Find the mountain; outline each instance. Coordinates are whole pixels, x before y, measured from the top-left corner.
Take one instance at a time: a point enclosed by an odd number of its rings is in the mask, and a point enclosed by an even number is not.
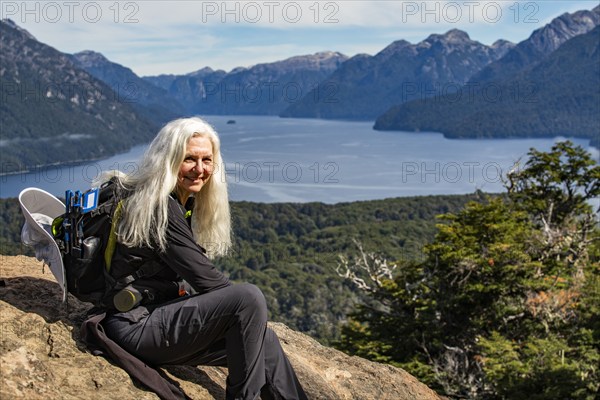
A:
[[[340,66],[333,74],[299,101],[291,105],[280,116],[289,117],[361,119],[373,119],[393,105],[439,92],[451,91],[461,86],[475,73],[491,62],[503,56],[513,46],[509,42],[499,41],[490,46],[471,40],[466,32],[454,29],[443,35],[433,34],[423,41],[415,45],[403,40],[394,42],[374,56],[362,54],[353,57]]]
[[[10,20],[1,20],[0,25],[0,75],[2,102],[0,106],[2,173],[14,172],[29,169],[35,166],[82,161],[105,157],[128,150],[131,146],[150,140],[156,131],[156,126],[138,113],[121,97],[108,86],[74,64],[70,56],[38,41],[34,37]]]
[[[200,81],[204,79],[219,80],[226,75],[226,71],[220,70],[216,71],[209,67],[204,67],[204,68],[188,74],[183,75],[163,74],[156,76],[146,76],[141,78],[153,85],[170,92],[175,81],[179,79],[195,79]],[[176,90],[171,93],[175,94]]]
[[[600,147],[600,49],[600,25],[589,32],[572,38],[539,62],[500,82],[481,86],[477,89],[466,90],[444,97],[413,101],[392,108],[376,120],[375,129],[384,130],[433,131],[442,132],[448,137],[472,138],[477,137],[546,137],[561,136],[589,138],[594,146]]]
[[[348,58],[344,55],[336,52],[321,52],[311,55],[297,56],[277,62],[260,64],[247,68],[239,67],[228,73],[207,68],[182,76],[165,75],[143,78],[148,81],[168,90],[170,94],[186,105],[189,111],[194,113],[228,115],[277,115],[291,104],[302,97],[339,67]]]
[[[591,11],[583,10],[571,14],[566,13],[554,19],[548,24],[532,33],[529,38],[521,42],[511,50],[503,57],[487,66],[470,79],[471,84],[483,84],[493,82],[500,82],[530,65],[537,63],[544,57],[554,51],[569,39],[588,32],[600,24],[600,5]]]
[[[163,123],[186,114],[185,108],[165,90],[150,83],[136,75],[131,69],[110,61],[101,54],[93,51],[84,51],[72,55],[72,59],[76,65],[89,73],[109,86],[141,114],[159,124]]]
[[[216,87],[226,74],[224,70],[213,70],[209,67],[205,67],[200,70],[184,75],[164,75],[145,77],[143,79],[152,84],[166,90],[170,96],[179,102],[189,114],[200,114],[197,104],[207,97],[207,88]]]
[[[2,370],[0,377],[0,399],[24,398],[37,399],[157,399],[156,395],[134,381],[121,369],[103,357],[93,355],[86,350],[79,333],[79,327],[91,305],[69,296],[69,307],[62,304],[60,290],[51,274],[44,274],[35,258],[19,256],[3,258],[0,292],[0,322],[3,330],[0,345],[0,363]],[[281,323],[268,323],[276,334],[309,398],[327,400],[350,399],[413,400],[442,400],[440,396],[402,369],[352,356],[322,345],[308,336],[292,330]],[[189,398],[200,400],[224,399],[227,369],[222,367],[198,366],[167,366],[159,369],[181,388]]]

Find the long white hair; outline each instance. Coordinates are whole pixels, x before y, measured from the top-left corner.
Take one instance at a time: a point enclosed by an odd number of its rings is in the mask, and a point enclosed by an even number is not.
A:
[[[214,129],[203,120],[197,117],[178,119],[167,123],[159,132],[147,150],[136,173],[125,175],[121,173],[111,173],[118,176],[120,183],[132,193],[125,199],[118,234],[119,242],[134,247],[142,246],[157,247],[163,252],[167,247],[166,232],[168,221],[168,203],[170,194],[176,189],[179,169],[185,157],[188,140],[193,137],[205,137],[212,143],[214,169],[212,175],[199,192],[194,195],[195,199],[191,225],[194,237],[197,243],[206,249],[209,257],[226,255],[231,246],[231,222],[225,170],[220,150],[220,140]],[[108,173],[103,179],[109,178]]]

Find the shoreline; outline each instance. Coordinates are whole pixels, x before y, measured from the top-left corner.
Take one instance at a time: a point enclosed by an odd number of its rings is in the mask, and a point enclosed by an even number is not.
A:
[[[237,125],[225,125],[232,115],[202,116],[218,130],[228,151],[225,158],[231,199],[271,203],[294,202],[315,202],[334,203],[387,198],[441,194],[468,194],[478,189],[488,192],[501,192],[499,175],[511,168],[516,159],[522,159],[531,148],[547,150],[557,141],[570,139],[561,135],[555,139],[541,138],[475,138],[446,138],[442,133],[390,131],[373,131],[371,123],[308,119],[281,119],[275,116],[236,116]],[[139,167],[139,161],[148,143],[137,143],[129,150],[107,158],[92,157],[88,160],[70,160],[66,163],[55,162],[36,166],[2,175],[1,198],[15,197],[25,187],[38,187],[52,193],[64,194],[64,189],[89,188],[99,173],[114,169],[134,173]],[[588,140],[571,139],[595,157],[599,154],[595,148],[588,145]],[[359,168],[355,161],[360,158],[377,169]]]
[[[588,137],[555,135],[527,136],[477,137],[464,137],[450,136],[442,132],[430,131],[409,131],[386,129],[372,129],[377,132],[398,132],[411,134],[432,133],[442,135],[443,138],[454,141],[464,141],[513,140],[550,139],[554,140],[559,139],[565,139],[558,141],[571,140],[588,140],[588,146],[600,153],[600,145],[597,146],[592,143],[593,139]],[[84,164],[106,160],[119,155],[128,153],[135,145],[125,151],[101,157],[64,162],[60,162],[45,164],[41,164],[33,166],[27,169],[11,172],[0,172],[0,178],[22,174],[29,174],[41,169],[51,167],[60,167],[79,166]],[[327,121],[354,122],[368,122],[368,121],[332,119],[305,118],[310,120]],[[261,115],[256,115],[259,117],[266,117]],[[304,118],[296,118],[299,119],[306,119]]]
[[[33,173],[37,170],[50,167],[65,167],[82,165],[90,162],[101,161],[122,153],[118,153],[116,154],[110,155],[107,157],[87,159],[82,159],[73,161],[65,162],[60,162],[45,164],[39,164],[29,168],[17,171],[11,172],[0,172],[0,177],[4,177],[17,175],[22,174],[28,174]]]

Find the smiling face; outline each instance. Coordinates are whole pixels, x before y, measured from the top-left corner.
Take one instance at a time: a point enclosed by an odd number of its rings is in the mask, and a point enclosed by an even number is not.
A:
[[[214,166],[213,163],[213,147],[211,142],[208,138],[196,136],[190,139],[187,144],[185,156],[179,170],[177,184],[177,195],[181,203],[184,204],[189,196],[199,192],[212,175]]]

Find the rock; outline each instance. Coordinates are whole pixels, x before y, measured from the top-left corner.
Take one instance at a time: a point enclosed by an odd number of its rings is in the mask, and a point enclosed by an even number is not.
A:
[[[127,373],[104,358],[91,355],[79,338],[79,327],[89,306],[69,295],[68,307],[62,304],[60,290],[49,270],[43,272],[41,264],[33,258],[1,256],[0,279],[6,283],[0,288],[0,398],[55,399],[80,399],[84,398],[105,399],[157,399],[156,395],[130,379]],[[324,347],[315,340],[278,323],[270,323],[271,328],[276,332],[310,399],[388,399],[392,400],[441,399],[438,395],[402,369],[376,363],[357,357],[351,357],[331,348]],[[193,399],[223,399],[227,369],[216,367],[169,366],[161,370],[178,384]]]

